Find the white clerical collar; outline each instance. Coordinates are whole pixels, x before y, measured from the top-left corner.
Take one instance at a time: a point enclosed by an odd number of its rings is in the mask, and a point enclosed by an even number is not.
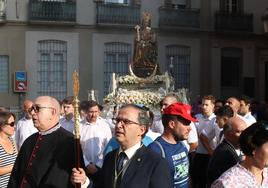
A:
[[[135,153],[141,146],[141,142],[139,142],[133,146],[129,148],[124,151],[128,158],[129,159],[131,159]],[[122,148],[120,146],[119,153],[123,152]]]
[[[58,122],[56,125],[48,130],[44,131],[40,131],[39,134],[43,135],[47,135],[52,133],[59,129],[61,126]]]

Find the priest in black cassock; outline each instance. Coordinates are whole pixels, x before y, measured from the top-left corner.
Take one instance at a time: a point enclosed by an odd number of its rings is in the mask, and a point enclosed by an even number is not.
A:
[[[56,99],[48,96],[41,96],[36,99],[34,104],[29,110],[32,115],[34,125],[39,131],[25,140],[20,150],[12,171],[9,182],[8,188],[69,188],[74,187],[70,181],[70,177],[72,169],[75,165],[75,161],[74,140],[73,135],[61,127],[59,123],[60,105]],[[84,168],[84,164],[80,165]]]

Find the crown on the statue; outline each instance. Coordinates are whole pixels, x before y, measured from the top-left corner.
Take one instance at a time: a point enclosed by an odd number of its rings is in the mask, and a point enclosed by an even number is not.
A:
[[[143,18],[146,20],[150,20],[151,18],[151,17],[150,13],[146,12],[143,12]]]

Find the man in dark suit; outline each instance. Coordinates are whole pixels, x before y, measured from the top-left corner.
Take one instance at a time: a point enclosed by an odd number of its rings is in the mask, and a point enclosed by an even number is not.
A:
[[[141,140],[147,131],[150,120],[149,116],[146,110],[135,105],[127,105],[120,108],[118,115],[114,120],[115,126],[115,136],[120,146],[120,148],[109,153],[105,157],[102,169],[94,176],[89,181],[83,169],[73,169],[71,180],[74,183],[82,183],[82,188],[87,186],[89,183],[93,183],[93,188],[126,188],[170,188],[172,187],[169,169],[167,162],[158,154],[148,149],[141,144]]]
[[[239,137],[242,132],[247,126],[244,120],[243,120],[239,117],[231,117],[231,118],[227,120],[227,122],[224,127],[224,139],[220,145],[218,145],[213,154],[211,158],[208,166],[207,179],[207,187],[211,187],[210,186],[216,179],[220,177],[220,175],[233,166],[241,160],[239,156],[240,151],[239,148]]]

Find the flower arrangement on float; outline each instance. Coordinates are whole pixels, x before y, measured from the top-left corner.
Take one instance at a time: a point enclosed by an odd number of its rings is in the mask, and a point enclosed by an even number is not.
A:
[[[134,74],[122,76],[117,76],[113,72],[111,79],[111,92],[104,98],[104,102],[109,105],[137,104],[141,104],[154,109],[158,109],[160,101],[162,100],[165,95],[170,94],[174,94],[178,99],[178,101],[187,102],[187,90],[183,88],[174,92],[174,81],[172,77],[171,78],[167,72],[162,75],[155,75],[145,78],[140,78],[135,76]]]
[[[148,107],[157,107],[159,104],[164,95],[164,93],[160,91],[161,92],[144,91],[140,91],[130,90],[119,88],[116,95],[113,93],[108,94],[104,100],[104,101],[111,104],[132,104],[130,103],[137,104],[142,104]]]

